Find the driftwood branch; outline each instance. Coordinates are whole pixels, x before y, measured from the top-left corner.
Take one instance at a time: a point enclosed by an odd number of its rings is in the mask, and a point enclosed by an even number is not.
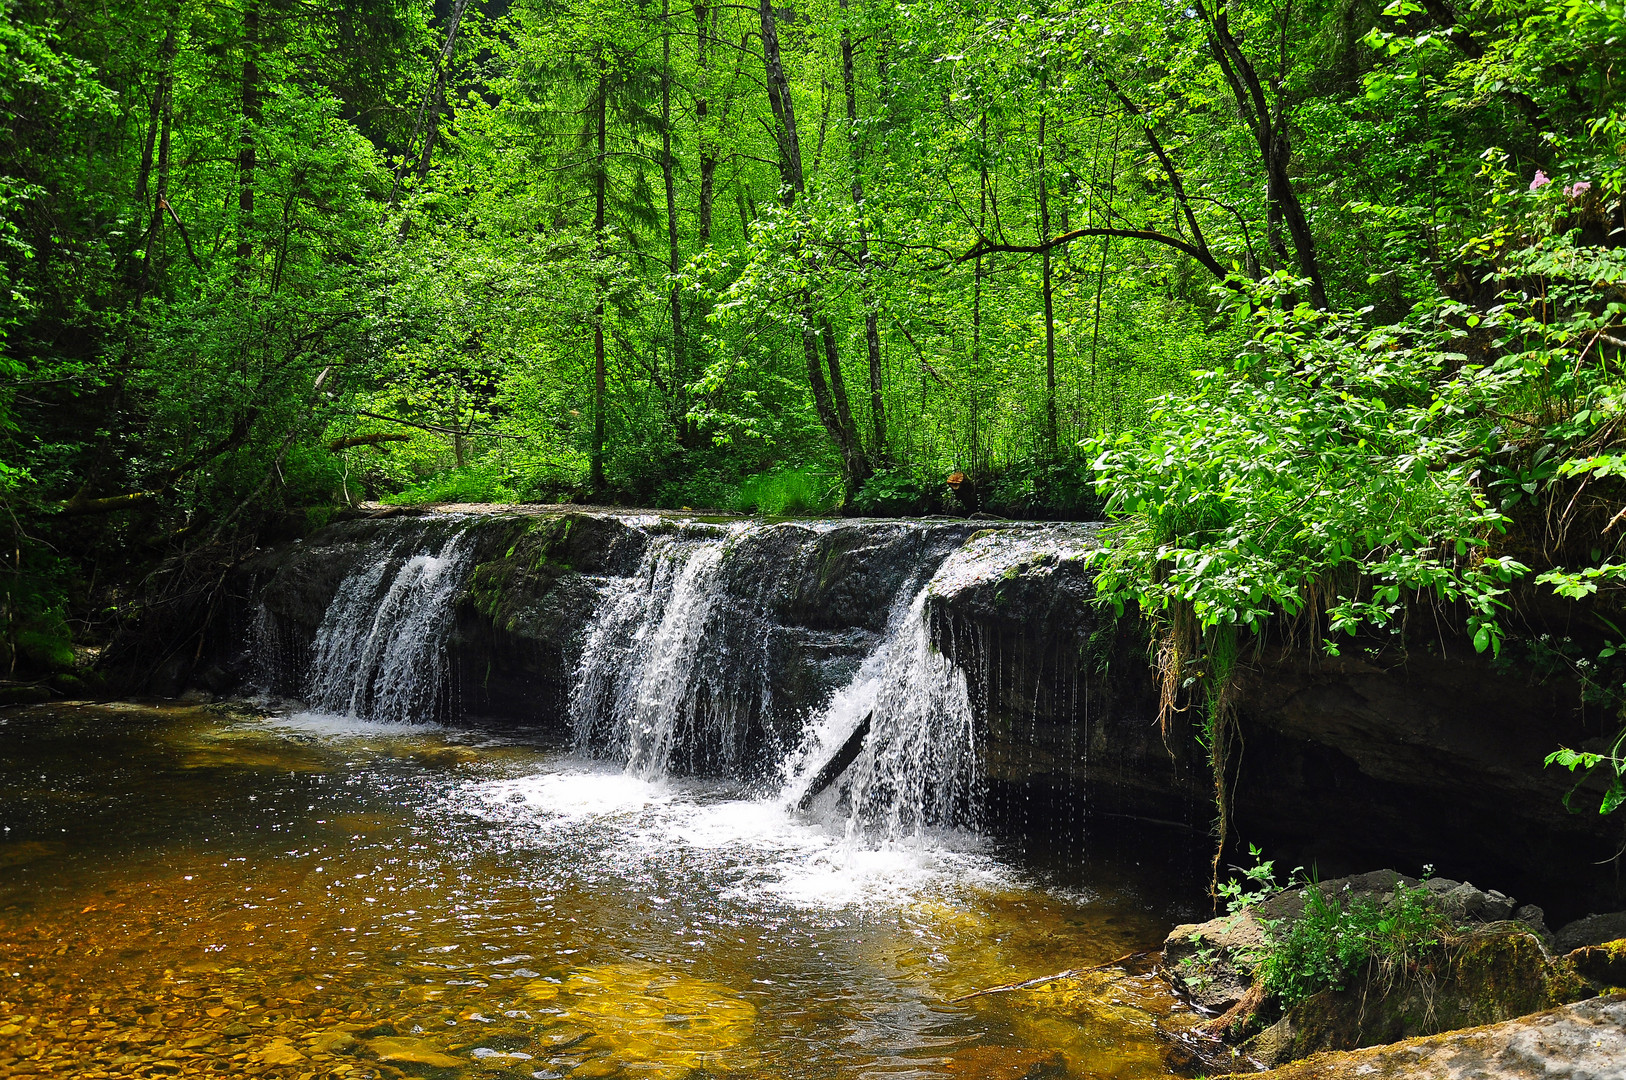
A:
[[[1149,955],[1149,951],[1140,951],[1127,954],[1104,963],[1082,968],[1070,969],[1044,976],[1020,982],[983,989],[951,999],[951,1003],[957,1003],[992,994],[1028,989],[1065,979],[1117,966],[1125,962]]]
[[[59,516],[69,517],[86,516],[113,512],[143,504],[152,500],[156,493],[148,491],[137,491],[120,495],[97,498],[82,498],[77,496],[60,504]]]
[[[406,420],[362,410],[356,410],[354,415],[410,427],[434,433],[472,438],[487,438],[523,441],[524,436],[488,432],[462,431],[445,426]]]

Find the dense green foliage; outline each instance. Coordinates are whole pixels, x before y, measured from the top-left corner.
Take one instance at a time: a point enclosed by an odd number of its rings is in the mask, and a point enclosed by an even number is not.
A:
[[[1522,588],[1581,598],[1592,634],[1614,650],[1626,558],[1618,554],[1626,284],[1620,0],[1254,0],[1049,4],[823,1],[795,8],[584,0],[160,3],[5,0],[0,12],[0,495],[9,544],[3,586],[7,674],[65,665],[71,636],[95,635],[126,583],[165,559],[221,558],[359,501],[570,499],[760,512],[971,512],[1118,519],[1101,571],[1104,595],[1157,623],[1168,704],[1205,689],[1223,727],[1226,676],[1247,644],[1277,635],[1337,648],[1403,636],[1419,603],[1441,604],[1478,648],[1502,650]],[[1619,745],[1582,748],[1561,764],[1609,770],[1626,771]]]
[[[1343,989],[1372,964],[1389,973],[1405,972],[1443,942],[1453,928],[1428,889],[1397,883],[1391,899],[1327,895],[1312,882],[1304,884],[1305,907],[1301,917],[1286,924],[1267,927],[1267,944],[1258,969],[1258,982],[1286,1008],[1325,989]]]
[[[1296,918],[1262,918],[1263,942],[1256,955],[1251,956],[1255,983],[1284,1010],[1324,990],[1344,990],[1352,980],[1372,969],[1386,977],[1406,976],[1432,954],[1458,929],[1445,912],[1437,896],[1426,887],[1396,880],[1390,893],[1381,898],[1331,890],[1300,869],[1290,874],[1286,890],[1296,891],[1305,903]],[[1273,861],[1262,859],[1260,848],[1249,845],[1254,865],[1218,885],[1217,896],[1225,901],[1232,918],[1285,890],[1277,882]]]

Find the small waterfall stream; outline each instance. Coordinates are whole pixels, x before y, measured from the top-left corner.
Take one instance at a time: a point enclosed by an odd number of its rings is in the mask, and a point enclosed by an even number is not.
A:
[[[437,544],[413,534],[398,539],[342,582],[316,635],[305,701],[318,712],[401,724],[441,715],[448,711],[451,683],[446,640],[454,602],[466,583],[473,556],[472,533],[459,528]]]
[[[732,707],[724,687],[726,678],[707,648],[708,633],[723,595],[719,578],[727,536],[695,538],[662,536],[652,539],[637,572],[629,579],[613,582],[585,636],[569,706],[576,747],[586,753],[603,748],[630,771],[647,779],[669,774],[675,749],[684,737],[703,739],[722,764],[733,765],[739,741],[734,724],[741,710]]]
[[[789,807],[805,805],[811,793],[826,813],[844,813],[848,835],[863,833],[890,839],[912,834],[925,827],[976,824],[977,730],[964,674],[932,646],[925,613],[930,582],[896,601],[886,635],[849,684],[839,689],[823,712],[809,723],[802,745],[786,757],[781,769],[786,782],[781,796]],[[823,773],[823,767],[866,722],[869,730],[853,763],[843,771],[845,783],[832,783],[823,794],[809,790],[811,784],[839,779]]]
[[[672,774],[680,745],[698,743],[721,772],[741,776],[742,727],[767,707],[767,686],[742,694],[741,658],[720,647],[724,620],[753,618],[747,606],[730,602],[722,566],[729,542],[753,525],[740,525],[721,535],[700,538],[656,537],[630,580],[613,583],[586,633],[569,701],[577,749],[607,755],[644,780]],[[782,756],[776,775],[779,799],[792,808],[812,802],[815,813],[842,822],[849,834],[895,838],[932,826],[972,825],[976,818],[977,770],[976,725],[964,675],[932,646],[927,620],[928,563],[893,596],[885,632],[847,684],[837,688],[826,706],[808,718],[794,748]],[[863,748],[847,761],[831,760],[860,738]]]

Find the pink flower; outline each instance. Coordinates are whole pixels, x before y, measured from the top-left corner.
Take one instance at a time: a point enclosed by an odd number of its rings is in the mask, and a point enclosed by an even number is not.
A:
[[[1586,181],[1580,181],[1565,188],[1564,193],[1567,197],[1573,200],[1578,198],[1591,189],[1591,183]]]
[[[1529,191],[1534,191],[1546,185],[1551,182],[1544,171],[1538,170],[1535,175],[1529,186]]]

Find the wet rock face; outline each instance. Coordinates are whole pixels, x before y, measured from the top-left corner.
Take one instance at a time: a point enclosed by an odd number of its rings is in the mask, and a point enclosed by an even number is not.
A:
[[[1194,872],[1208,853],[1211,779],[1184,716],[1165,735],[1155,723],[1157,695],[1142,629],[1134,619],[1119,620],[1093,603],[1093,574],[1086,560],[1099,543],[1095,525],[1056,525],[1017,532],[993,527],[973,536],[932,582],[928,598],[934,642],[965,671],[974,703],[986,720],[984,760],[991,816],[1018,831],[1054,835],[1056,841],[1135,858],[1165,859],[1182,873]]]

